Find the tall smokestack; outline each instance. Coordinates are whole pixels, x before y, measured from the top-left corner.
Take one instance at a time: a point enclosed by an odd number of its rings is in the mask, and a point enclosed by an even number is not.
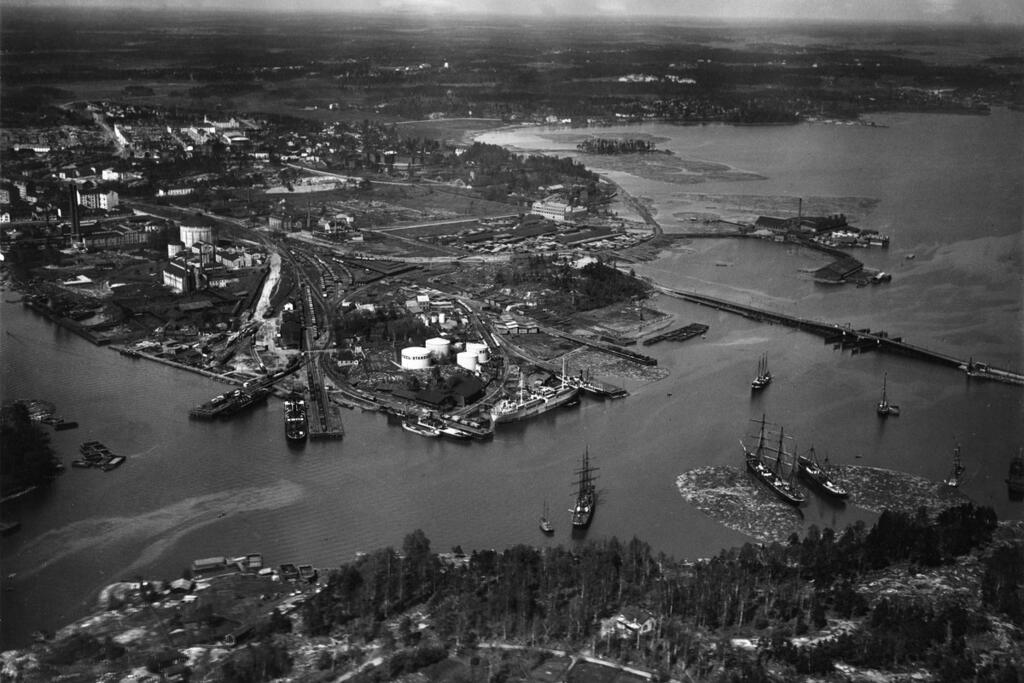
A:
[[[77,188],[72,186],[69,195],[69,215],[71,222],[71,237],[73,242],[77,242],[80,238],[80,224]]]
[[[802,197],[798,199],[798,218],[802,218]]]

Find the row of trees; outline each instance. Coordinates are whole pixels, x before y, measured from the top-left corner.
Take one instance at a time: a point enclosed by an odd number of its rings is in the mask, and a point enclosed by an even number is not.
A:
[[[532,643],[588,644],[615,656],[627,648],[629,657],[651,666],[688,665],[701,669],[725,655],[708,645],[722,629],[741,628],[765,633],[760,660],[773,660],[807,672],[823,672],[839,660],[880,667],[916,663],[956,670],[972,657],[963,647],[964,640],[985,628],[985,623],[954,604],[937,600],[934,605],[917,606],[895,599],[872,604],[855,588],[865,572],[908,560],[918,565],[946,563],[990,540],[996,522],[992,510],[967,504],[930,519],[925,514],[885,513],[870,530],[860,523],[838,534],[813,528],[803,540],[793,536],[788,544],[746,545],[693,565],[674,561],[639,540],[590,542],[575,549],[516,546],[502,552],[483,551],[471,553],[463,567],[444,563],[431,549],[421,530],[407,536],[401,553],[386,548],[330,573],[327,588],[306,604],[305,620],[314,635],[342,629],[369,639],[379,634],[384,621],[416,605],[426,605],[439,636],[468,642],[491,637],[522,639]],[[1019,620],[1022,573],[1009,574],[1024,565],[1019,546],[1013,558],[1002,557],[987,567],[985,595],[988,604]],[[646,608],[657,623],[652,635],[635,645],[597,637],[599,621],[630,605]],[[793,649],[789,637],[825,626],[829,613],[837,617],[867,616],[864,629],[845,638],[832,638],[818,646]],[[925,552],[922,538],[927,539],[937,550]],[[901,626],[912,622],[926,625],[918,630]]]

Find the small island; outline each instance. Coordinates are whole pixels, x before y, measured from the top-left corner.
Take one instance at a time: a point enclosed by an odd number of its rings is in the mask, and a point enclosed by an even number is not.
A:
[[[673,154],[668,150],[657,150],[656,145],[653,141],[640,138],[616,139],[611,138],[591,137],[577,144],[577,150],[586,154],[605,155],[615,155],[641,153],[652,153]]]

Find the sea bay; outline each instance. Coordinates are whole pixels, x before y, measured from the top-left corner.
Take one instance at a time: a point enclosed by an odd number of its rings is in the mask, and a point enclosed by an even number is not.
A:
[[[829,452],[835,461],[895,469],[938,481],[947,473],[954,443],[961,442],[968,471],[961,491],[1006,518],[1021,518],[1024,506],[1008,500],[1003,482],[1009,459],[1024,442],[1024,392],[1020,387],[971,381],[955,371],[904,358],[843,353],[800,331],[756,323],[659,295],[651,304],[688,321],[710,325],[706,338],[646,348],[671,375],[649,385],[622,380],[633,395],[621,401],[588,400],[524,424],[501,427],[491,443],[462,443],[421,439],[379,414],[346,411],[344,440],[289,448],[284,439],[280,403],[276,399],[228,422],[190,422],[187,409],[223,390],[217,382],[92,346],[14,303],[0,304],[4,335],[0,376],[3,398],[43,398],[81,428],[52,434],[56,451],[69,463],[82,440],[98,439],[130,459],[112,473],[69,470],[50,488],[4,505],[4,516],[22,521],[23,529],[3,542],[3,617],[3,647],[23,644],[38,627],[52,629],[87,612],[104,584],[138,575],[175,579],[193,558],[261,552],[269,565],[299,561],[329,568],[376,547],[401,544],[404,534],[421,527],[438,551],[568,542],[572,471],[587,446],[600,469],[600,502],[588,539],[641,537],[666,554],[695,559],[750,540],[685,503],[674,486],[678,474],[706,465],[742,467],[738,439],[746,433],[749,419],[766,413],[804,443]],[[898,114],[877,117],[878,127],[811,124],[782,127],[674,126],[651,124],[596,132],[648,132],[676,154],[746,171],[750,179],[665,182],[593,163],[632,195],[648,200],[667,233],[688,229],[690,213],[727,209],[732,216],[762,205],[742,197],[807,198],[807,208],[843,206],[856,224],[891,234],[890,250],[858,250],[856,257],[895,276],[888,286],[831,289],[814,284],[803,270],[826,262],[822,255],[785,245],[735,240],[695,240],[635,266],[636,272],[663,283],[786,312],[896,333],[922,346],[1018,369],[1024,368],[1022,282],[1023,150],[1024,114],[998,109],[989,117]],[[562,130],[524,129],[490,132],[480,139],[523,149],[575,155]],[[812,497],[800,525],[842,525],[874,515],[851,504],[839,508]],[[904,415],[881,422],[873,412],[883,373]],[[748,385],[759,354],[767,352],[777,381],[753,398]],[[549,540],[537,531],[536,518],[546,500],[551,506],[557,533]]]

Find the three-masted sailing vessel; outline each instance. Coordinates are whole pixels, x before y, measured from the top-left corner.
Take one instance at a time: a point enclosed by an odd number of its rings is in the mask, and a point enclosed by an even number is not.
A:
[[[589,456],[589,447],[583,454],[580,468],[576,472],[577,477],[576,486],[577,491],[574,505],[570,511],[572,515],[572,527],[581,529],[589,526],[596,506],[596,488],[594,484],[596,468],[591,466]]]
[[[768,367],[767,354],[763,354],[759,360],[756,378],[751,381],[751,390],[759,390],[768,386],[772,380],[772,375]]]
[[[781,426],[769,425],[763,415],[761,420],[751,420],[760,426],[756,435],[749,436],[755,443],[752,449],[740,441],[745,457],[747,469],[756,477],[786,502],[797,506],[805,501],[806,497],[794,480],[798,466],[795,455],[786,449],[787,441]]]

